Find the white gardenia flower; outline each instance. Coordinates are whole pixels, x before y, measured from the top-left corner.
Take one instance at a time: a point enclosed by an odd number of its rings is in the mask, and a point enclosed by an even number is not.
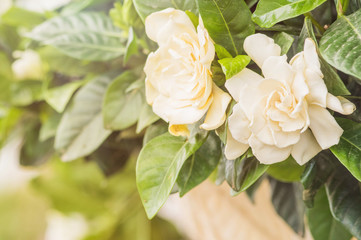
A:
[[[323,149],[326,149],[338,143],[343,131],[326,108],[328,108],[343,114],[351,114],[355,109],[354,104],[341,97],[336,97],[329,93],[323,80],[323,75],[321,71],[315,44],[312,39],[306,39],[303,52],[299,53],[288,63],[286,56],[280,56],[281,48],[272,39],[262,34],[255,34],[245,38],[244,47],[246,52],[262,70],[262,76],[246,68],[226,82],[226,87],[237,103],[233,108],[233,112],[229,118],[228,123],[229,127],[225,152],[227,159],[234,159],[240,156],[250,147],[259,161],[265,164],[271,164],[285,160],[291,155],[301,165],[308,161]]]
[[[212,80],[211,65],[215,55],[215,50],[214,45],[207,31],[204,27],[201,18],[199,25],[196,29],[187,15],[182,11],[169,8],[162,11],[153,13],[146,18],[145,22],[146,32],[149,38],[157,42],[159,46],[158,50],[149,54],[144,70],[146,74],[146,98],[148,103],[153,106],[153,111],[163,119],[169,123],[169,131],[174,135],[188,135],[189,131],[186,124],[192,124],[198,121],[207,113],[201,128],[208,130],[218,128],[226,120],[225,112],[231,97],[214,84]]]
[[[36,52],[32,50],[27,50],[25,51],[17,51],[13,53],[14,57],[18,59],[14,61],[12,65],[12,70],[13,72],[15,77],[19,80],[31,79],[34,80],[40,80],[44,77],[44,72],[42,62],[40,57],[37,52]]]

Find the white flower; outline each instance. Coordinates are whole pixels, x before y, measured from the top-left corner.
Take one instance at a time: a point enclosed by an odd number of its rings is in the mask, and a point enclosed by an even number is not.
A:
[[[146,98],[148,103],[153,106],[153,111],[163,119],[170,123],[169,130],[173,135],[185,135],[189,134],[186,124],[192,124],[198,121],[207,113],[201,128],[208,130],[214,129],[222,125],[226,118],[225,111],[231,98],[228,94],[224,92],[213,83],[210,69],[215,53],[214,46],[201,20],[199,25],[196,29],[186,14],[182,11],[169,8],[162,11],[154,13],[148,16],[145,21],[146,32],[150,39],[157,42],[159,46],[158,50],[149,54],[144,70],[146,74]]]
[[[326,107],[343,114],[351,114],[356,107],[345,98],[332,96],[327,90],[320,67],[315,44],[310,38],[305,40],[304,51],[294,56],[288,64],[285,56],[280,56],[281,49],[272,39],[262,34],[255,34],[245,38],[244,47],[246,52],[262,70],[264,77],[246,68],[226,82],[226,87],[237,102],[234,107],[228,122],[229,128],[225,153],[228,159],[234,159],[240,156],[251,146],[253,153],[261,163],[270,164],[285,160],[291,154],[299,164],[304,164],[322,150],[330,147],[338,143],[343,131],[329,112]]]
[[[14,52],[14,57],[19,59],[13,62],[12,66],[12,70],[16,78],[20,80],[30,79],[35,80],[40,80],[43,78],[44,74],[41,58],[40,57],[35,51],[31,50],[27,50],[22,52],[18,51]]]

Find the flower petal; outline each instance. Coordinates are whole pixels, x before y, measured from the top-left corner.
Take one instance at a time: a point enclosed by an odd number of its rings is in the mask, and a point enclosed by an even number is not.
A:
[[[346,115],[352,114],[356,109],[356,106],[351,102],[345,98],[340,96],[337,97],[329,93],[327,95],[327,108],[340,113]]]
[[[343,130],[338,124],[332,115],[324,108],[320,107],[316,105],[310,105],[308,109],[310,120],[310,128],[317,141],[322,149],[326,149],[338,143],[340,138],[343,132]]]
[[[308,128],[306,131],[302,133],[299,141],[293,146],[291,154],[298,164],[302,165],[309,161],[311,159],[316,155],[322,150],[312,133]]]
[[[234,76],[230,78],[226,81],[225,86],[231,95],[235,100],[235,101],[239,102],[240,95],[243,88],[247,86],[252,86],[257,83],[263,80],[263,77],[258,74],[250,69],[244,68],[243,70]]]
[[[292,148],[292,146],[284,148],[279,148],[273,145],[269,145],[265,144],[258,139],[253,135],[249,138],[249,143],[253,153],[260,162],[264,164],[271,164],[283,161],[288,158],[291,152]]]
[[[234,138],[239,142],[243,143],[247,143],[248,142],[248,138],[251,136],[251,132],[249,128],[250,122],[243,110],[241,105],[239,103],[234,105],[232,113],[228,119],[228,124],[229,130]]]
[[[326,107],[326,100],[328,91],[323,79],[322,78],[318,73],[312,70],[306,68],[305,73],[307,84],[309,88],[309,93],[306,97],[308,103],[311,104],[315,104],[320,106],[321,107]]]
[[[168,130],[172,135],[177,136],[183,136],[188,137],[190,136],[190,132],[187,126],[188,125],[181,125],[169,124]]]
[[[271,56],[280,56],[281,52],[281,49],[279,45],[275,44],[273,39],[263,34],[254,34],[249,36],[245,39],[244,44],[243,46],[245,51],[257,65],[261,68],[262,68],[264,61]]]
[[[274,79],[282,82],[283,83],[288,85],[292,83],[293,81],[294,76],[294,72],[292,70],[292,66],[287,63],[287,59],[286,55],[282,55],[284,56],[271,56],[265,60],[262,66],[262,72],[265,78]]]
[[[213,92],[213,99],[212,103],[209,108],[203,124],[199,127],[208,130],[212,130],[217,128],[223,124],[226,118],[226,113],[225,113],[229,103],[231,101],[231,97],[226,93],[220,89],[217,85],[213,83],[212,94]]]
[[[307,68],[311,69],[317,73],[322,77],[323,77],[323,75],[320,69],[320,64],[316,48],[316,44],[315,43],[311,38],[307,38],[305,41],[304,48],[304,58],[307,65]]]
[[[250,145],[241,143],[234,139],[228,129],[227,131],[227,140],[225,148],[225,155],[228,160],[233,160],[239,157],[246,152]]]

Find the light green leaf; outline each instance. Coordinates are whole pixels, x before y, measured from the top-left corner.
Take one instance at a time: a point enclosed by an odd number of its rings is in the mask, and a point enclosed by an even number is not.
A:
[[[268,174],[274,178],[281,181],[286,182],[291,182],[300,181],[300,178],[305,168],[305,166],[301,166],[290,156],[289,158],[284,161],[274,164],[270,165],[270,166],[267,171]]]
[[[326,189],[330,207],[331,212],[335,219],[343,224],[343,225],[355,238],[360,239],[361,237],[361,195],[359,182],[355,179],[340,165],[335,171],[333,176],[327,181],[326,185]]]
[[[269,166],[270,165],[265,165],[260,163],[254,156],[250,157],[244,156],[235,160],[227,160],[226,162],[225,171],[226,175],[226,179],[228,183],[235,192],[240,192],[244,191],[250,187],[254,183],[265,173]]]
[[[219,62],[226,77],[226,79],[228,79],[235,75],[245,68],[249,63],[251,60],[251,58],[249,56],[245,55],[239,55],[234,58],[224,58],[217,61]]]
[[[47,89],[44,92],[44,97],[46,102],[54,109],[59,113],[63,112],[65,108],[72,96],[75,91],[87,81],[75,81],[58,87]]]
[[[20,26],[23,27],[31,28],[41,23],[45,20],[45,17],[41,14],[36,12],[28,11],[28,10],[17,7],[11,7],[8,11],[4,13],[1,17],[2,22],[8,25],[18,27]]]
[[[324,80],[326,85],[329,92],[337,96],[340,95],[349,95],[350,93],[341,79],[333,67],[329,65],[326,61],[321,55],[318,48],[317,47],[317,52],[318,54],[321,67],[321,70],[324,75]],[[315,37],[311,20],[307,17],[306,16],[304,23],[300,36],[298,50],[302,51],[304,46],[304,42],[306,38],[311,38],[317,43],[316,37]]]
[[[51,45],[58,49],[62,52],[72,57],[84,60],[101,61],[105,61],[113,59],[125,53],[124,41],[125,40],[120,29],[114,26],[110,18],[102,13],[90,12],[85,12],[70,16],[59,16],[51,19],[34,28],[27,36],[46,45]]]
[[[208,178],[217,166],[219,162],[222,155],[221,143],[218,136],[213,132],[211,132],[208,137],[204,144],[189,158],[185,162],[180,172],[177,180],[177,184],[179,188],[179,193],[182,198],[185,194],[189,191]]]
[[[134,124],[138,120],[140,112],[139,110],[143,104],[143,95],[140,89],[135,89],[129,92],[126,91],[130,84],[132,84],[137,78],[130,72],[125,72],[118,77],[111,83],[106,92],[103,104],[103,116],[105,128],[109,129],[118,130],[122,130]]]
[[[124,57],[124,64],[126,64],[131,56],[136,54],[138,53],[138,49],[137,38],[133,30],[130,26],[128,36],[128,40],[126,45]]]
[[[86,156],[92,152],[110,135],[111,131],[104,128],[104,125],[101,111],[102,105],[102,101],[108,86],[113,79],[111,75],[104,75],[95,78],[78,91],[72,100],[70,107],[65,111],[58,127],[55,140],[55,148],[62,153],[62,160],[67,161],[73,160],[80,157]]]
[[[292,18],[301,15],[310,11],[314,9],[327,0],[296,0],[298,1],[292,0],[260,0],[255,11],[252,16],[252,20],[260,26],[267,28],[271,27],[275,24],[284,20]]]
[[[144,103],[140,111],[139,119],[137,124],[136,133],[140,133],[144,128],[150,125],[160,119],[153,111],[151,106],[147,103]]]
[[[35,81],[28,80],[24,81],[18,82],[13,82],[11,85],[11,102],[13,105],[20,106],[26,106],[37,101],[39,101],[43,99],[43,83],[38,81]]]
[[[321,39],[320,44],[320,51],[325,60],[330,64],[339,70],[356,77],[361,79],[361,60],[359,57],[361,54],[361,10],[358,11],[348,16],[343,15],[338,18],[329,28],[325,33]]]
[[[166,9],[167,8],[172,8],[179,9],[184,11],[188,10],[194,12],[196,12],[196,5],[194,0],[171,0],[173,1],[165,0],[155,0],[151,1],[147,0],[133,0],[133,3],[137,12],[143,20],[144,21],[147,16],[154,12],[155,12]]]
[[[341,223],[334,219],[330,211],[329,203],[327,197],[326,193],[325,188],[321,188],[318,192],[315,198],[314,204],[313,208],[307,209],[306,213],[308,221],[308,224],[314,240],[347,240],[351,239],[352,235],[345,229]]]
[[[197,28],[197,27],[199,24],[199,17],[192,12],[188,10],[185,11],[185,12],[188,16],[192,22],[195,28]]]
[[[294,41],[294,38],[290,35],[284,32],[281,32],[277,33],[273,36],[275,43],[279,45],[281,48],[281,55],[287,54],[287,53],[291,47]]]
[[[173,136],[167,133],[150,140],[145,146],[144,146],[139,155],[136,168],[136,179],[138,190],[148,217],[152,219],[167,199],[175,183],[182,166],[187,159],[202,145],[205,140],[206,136],[198,135],[186,141],[182,138]]]
[[[212,39],[218,44],[226,48],[233,56],[237,56],[242,52],[244,39],[249,35],[254,34],[254,25],[251,20],[251,13],[246,4],[243,0],[196,0],[200,14],[201,14],[204,24]]]
[[[232,56],[223,46],[216,44],[214,44],[216,53],[219,59],[228,58],[232,58]]]
[[[344,132],[340,139],[338,144],[330,148],[332,152],[339,160],[351,173],[355,178],[361,181],[361,124],[352,121],[347,119],[338,118],[337,121],[344,130]]]

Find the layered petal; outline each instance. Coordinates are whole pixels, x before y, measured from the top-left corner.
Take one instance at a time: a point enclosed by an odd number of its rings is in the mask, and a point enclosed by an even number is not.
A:
[[[262,68],[264,61],[268,58],[272,56],[280,56],[281,52],[281,49],[279,45],[275,44],[273,39],[263,34],[254,34],[249,36],[245,39],[244,44],[243,46],[245,51],[257,65],[261,68]]]
[[[225,149],[225,155],[228,160],[233,160],[239,157],[246,152],[250,145],[239,142],[232,137],[232,136],[228,129],[227,132],[227,137]]]
[[[231,101],[231,97],[226,93],[220,89],[217,85],[213,83],[212,93],[213,95],[213,100],[209,108],[203,124],[200,127],[206,130],[212,130],[217,128],[223,124],[226,118],[226,110],[230,101]]]
[[[168,130],[172,135],[177,136],[181,136],[188,137],[190,136],[190,132],[187,126],[188,125],[181,125],[169,124]]]
[[[310,119],[310,128],[317,141],[322,149],[326,149],[338,143],[343,132],[343,130],[338,124],[332,115],[326,109],[316,105],[310,105],[308,110]]]
[[[315,43],[311,38],[307,38],[305,41],[304,48],[304,55],[305,61],[307,65],[307,68],[311,69],[322,77],[323,77],[323,75],[321,71],[320,64],[316,48],[316,44]]]
[[[247,143],[249,138],[251,135],[251,131],[249,127],[250,123],[250,121],[245,114],[243,110],[241,105],[239,103],[234,105],[232,113],[228,119],[228,124],[229,130],[234,138],[239,142],[243,143]]]
[[[340,113],[344,115],[349,115],[353,113],[356,109],[356,106],[351,102],[343,97],[339,96],[337,97],[329,93],[327,95],[327,108]]]
[[[292,70],[292,66],[287,63],[287,59],[286,55],[282,55],[284,56],[272,56],[267,58],[264,62],[262,66],[262,70],[263,74],[266,79],[276,79],[281,82],[288,85],[292,83],[294,77],[294,73]]]
[[[291,154],[298,164],[302,165],[306,163],[320,152],[322,149],[316,140],[314,136],[310,130],[309,129],[307,130],[301,134],[300,139],[297,143],[293,146]]]

